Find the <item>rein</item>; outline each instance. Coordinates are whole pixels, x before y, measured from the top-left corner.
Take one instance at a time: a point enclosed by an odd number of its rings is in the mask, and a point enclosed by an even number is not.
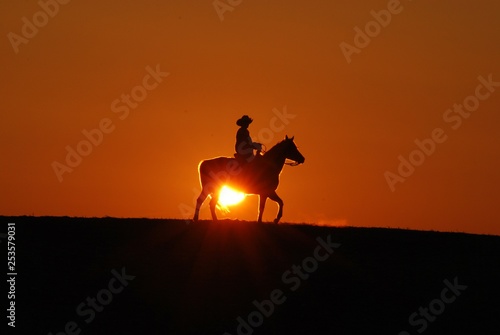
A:
[[[283,164],[288,165],[293,167],[295,166],[299,166],[297,165],[301,164],[295,161],[290,161],[292,162],[286,162]]]
[[[301,163],[298,163],[298,162],[288,159],[289,158],[285,159],[290,161],[288,162],[284,161],[286,162],[284,164],[292,167],[297,166]],[[267,152],[267,148],[264,144],[260,144],[262,145],[262,151],[261,149],[262,154],[265,154]]]

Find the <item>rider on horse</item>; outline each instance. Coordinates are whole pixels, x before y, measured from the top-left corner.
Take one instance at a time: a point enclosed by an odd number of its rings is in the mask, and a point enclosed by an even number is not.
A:
[[[262,144],[258,143],[252,141],[248,128],[253,121],[254,120],[247,115],[245,115],[236,121],[236,124],[240,127],[237,132],[236,136],[235,151],[236,151],[235,156],[238,161],[242,164],[249,163],[256,157],[253,152],[254,149],[257,150],[257,156],[259,156],[262,149]]]

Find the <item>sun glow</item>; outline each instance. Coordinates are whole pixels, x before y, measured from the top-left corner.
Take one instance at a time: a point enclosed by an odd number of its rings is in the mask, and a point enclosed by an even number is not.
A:
[[[225,207],[235,205],[241,202],[245,198],[245,194],[228,187],[229,186],[223,186],[221,189],[219,197],[219,204]]]

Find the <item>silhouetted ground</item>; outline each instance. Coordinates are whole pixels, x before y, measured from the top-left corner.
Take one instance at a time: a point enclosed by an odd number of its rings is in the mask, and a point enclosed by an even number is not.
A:
[[[1,217],[4,234],[7,222],[16,222],[16,334],[222,334],[420,334],[500,334],[500,237],[494,236],[387,229],[317,227],[308,225],[278,225],[228,221],[218,223],[204,222],[189,225],[179,220],[121,219],[101,218]],[[342,245],[330,247],[333,255],[317,239]],[[6,239],[2,238],[2,254],[6,255]],[[264,313],[258,311],[254,301],[264,306]],[[239,326],[244,319],[248,326]]]

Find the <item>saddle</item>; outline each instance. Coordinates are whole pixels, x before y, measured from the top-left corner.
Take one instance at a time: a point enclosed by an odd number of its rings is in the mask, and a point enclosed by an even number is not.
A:
[[[235,159],[241,167],[252,166],[253,166],[261,159],[263,155],[259,152],[255,155],[242,155],[238,153],[234,154]]]
[[[261,168],[260,160],[262,159],[262,155],[258,154],[254,156],[245,156],[235,153],[234,158],[238,165],[241,169],[241,173],[239,173],[236,179],[241,180],[250,180],[254,178],[257,172]]]

